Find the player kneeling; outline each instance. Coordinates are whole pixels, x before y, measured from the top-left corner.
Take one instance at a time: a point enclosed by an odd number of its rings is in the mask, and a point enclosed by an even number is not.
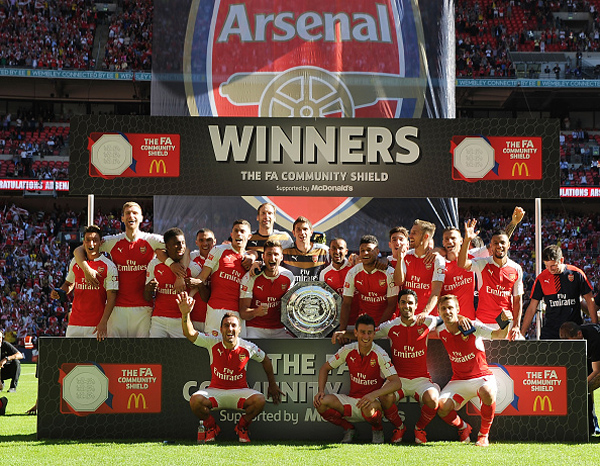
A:
[[[388,355],[382,348],[373,343],[375,332],[375,322],[371,316],[365,314],[357,318],[354,331],[357,341],[343,347],[322,366],[319,372],[318,384],[319,390],[314,399],[314,405],[321,416],[326,420],[345,429],[342,443],[351,443],[355,436],[355,428],[351,421],[360,421],[364,420],[371,424],[373,433],[372,443],[384,443],[382,420],[382,402],[387,409],[393,402],[394,398],[393,393],[401,389],[401,383]],[[327,382],[329,371],[340,366],[346,361],[350,375],[350,391],[349,395],[337,394],[324,394],[325,386]]]
[[[495,377],[488,367],[483,339],[505,339],[510,326],[506,325],[504,329],[494,330],[478,322],[473,322],[474,331],[462,331],[458,324],[459,306],[457,297],[453,295],[445,295],[440,298],[438,304],[438,312],[445,326],[437,330],[449,356],[453,373],[452,379],[443,389],[440,395],[438,415],[447,423],[458,428],[459,438],[462,443],[470,443],[471,426],[459,417],[457,411],[469,401],[477,396],[481,399],[481,427],[478,435],[477,446],[489,447],[489,432],[495,414],[497,386]],[[502,320],[508,323],[512,318],[512,313],[505,310],[502,315]]]
[[[182,327],[186,338],[196,345],[206,348],[209,352],[212,378],[208,387],[197,391],[190,398],[191,411],[200,419],[198,442],[213,442],[219,433],[220,429],[210,411],[214,409],[231,409],[245,411],[235,428],[240,442],[250,442],[248,430],[251,422],[265,407],[265,398],[263,394],[249,388],[246,379],[246,367],[251,358],[262,364],[269,382],[268,393],[275,404],[279,403],[282,392],[276,384],[271,360],[263,351],[254,344],[239,338],[241,328],[239,319],[234,313],[227,313],[222,317],[219,337],[210,336],[195,330],[189,317],[195,301],[184,292],[176,296],[182,316]]]

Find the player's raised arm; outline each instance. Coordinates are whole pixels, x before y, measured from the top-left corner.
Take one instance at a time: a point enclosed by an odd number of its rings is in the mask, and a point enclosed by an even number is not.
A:
[[[193,343],[195,342],[199,334],[199,332],[194,328],[190,319],[190,313],[192,310],[194,305],[194,301],[185,291],[176,295],[176,301],[179,307],[180,311],[182,315],[182,326],[183,332],[187,339]]]
[[[97,277],[97,271],[90,267],[86,260],[87,257],[85,251],[84,246],[80,245],[73,251],[73,255],[77,264],[83,272],[89,285],[98,286],[100,283]]]
[[[470,247],[471,242],[474,238],[478,236],[479,231],[474,230],[477,222],[474,218],[470,220],[465,222],[465,235],[464,240],[459,253],[457,261],[457,265],[462,268],[470,271],[472,263],[468,258],[468,254]]]

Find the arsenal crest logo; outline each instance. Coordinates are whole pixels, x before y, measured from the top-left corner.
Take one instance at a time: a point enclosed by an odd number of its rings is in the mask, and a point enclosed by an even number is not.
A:
[[[139,247],[141,254],[146,254],[147,248],[146,246],[140,246],[140,249]]]
[[[375,367],[376,363],[376,360],[375,359],[371,359],[370,362],[371,367]]]
[[[568,276],[568,280],[572,282],[573,282],[575,277],[574,276],[573,274],[569,274]]]
[[[97,268],[99,274],[101,274],[105,271],[105,267],[101,266],[99,266],[98,269]]]
[[[190,11],[184,54],[184,66],[192,72],[185,75],[190,115],[199,115],[199,108],[204,108],[206,88],[213,116],[282,117],[364,117],[413,118],[422,116],[428,82],[422,21],[416,0],[383,0],[376,2],[368,0],[309,0],[294,2],[274,2],[270,0],[209,0],[194,2],[196,11]],[[208,42],[201,40],[199,31],[206,27],[206,4],[214,3]],[[206,84],[191,78],[204,72],[207,78]],[[196,57],[207,57],[205,62]]]
[[[239,354],[239,360],[242,362],[246,359],[246,355],[244,354]]]
[[[387,282],[386,281],[385,279],[380,279],[379,282],[379,286],[381,287],[385,287]]]

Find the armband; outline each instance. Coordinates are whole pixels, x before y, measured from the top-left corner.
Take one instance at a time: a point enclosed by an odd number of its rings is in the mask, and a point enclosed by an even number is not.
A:
[[[165,260],[164,264],[169,267],[175,262],[172,258],[171,259],[170,257]]]

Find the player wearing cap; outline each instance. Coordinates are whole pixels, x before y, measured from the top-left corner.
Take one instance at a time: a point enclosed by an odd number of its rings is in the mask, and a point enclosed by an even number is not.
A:
[[[438,414],[446,423],[458,428],[459,440],[464,443],[470,443],[471,426],[459,417],[457,411],[470,400],[478,396],[481,400],[481,427],[478,435],[477,446],[489,447],[489,431],[494,418],[497,387],[496,380],[487,363],[483,339],[501,339],[506,337],[509,328],[508,324],[504,329],[494,329],[476,321],[472,323],[475,329],[474,333],[464,334],[459,325],[459,303],[457,297],[453,295],[444,295],[439,299],[438,312],[445,325],[437,331],[449,356],[453,374],[451,381],[442,390],[440,396]],[[512,314],[505,309],[502,313],[502,320],[512,320]]]
[[[268,378],[268,395],[278,405],[282,392],[276,384],[271,360],[263,351],[254,344],[239,338],[241,328],[239,317],[235,314],[226,312],[222,318],[219,338],[201,333],[193,328],[189,315],[193,307],[193,299],[184,292],[176,296],[181,314],[183,332],[191,342],[208,350],[212,377],[208,388],[199,390],[190,397],[190,409],[200,420],[204,429],[199,431],[199,442],[213,442],[219,433],[220,429],[210,411],[216,409],[227,409],[242,410],[244,413],[235,427],[240,442],[250,442],[248,429],[252,421],[264,408],[266,400],[263,394],[248,387],[246,376],[247,365],[251,359],[261,363]]]
[[[283,257],[281,242],[268,240],[264,244],[264,268],[260,273],[254,275],[249,272],[242,278],[240,290],[240,301],[239,306],[241,318],[246,321],[246,337],[251,338],[291,338],[281,321],[281,299],[294,284],[294,276],[290,271],[280,266]]]
[[[86,266],[95,272],[95,277],[99,284],[93,285],[88,283],[81,267],[72,259],[66,279],[60,289],[69,294],[72,290],[74,295],[69,322],[66,332],[66,337],[83,337],[96,338],[100,341],[106,338],[108,332],[107,324],[115,306],[119,284],[117,269],[114,263],[100,253],[101,237],[101,229],[94,224],[85,228],[83,246],[86,257]],[[59,293],[54,289],[51,293],[51,298],[60,299]]]
[[[371,316],[364,314],[358,317],[354,331],[357,342],[345,345],[320,368],[318,380],[318,392],[314,398],[314,405],[325,420],[343,428],[345,432],[341,443],[351,443],[355,436],[355,426],[351,423],[366,420],[372,427],[372,443],[383,443],[382,410],[393,404],[393,393],[401,388],[400,380],[386,352],[373,342],[375,334],[375,322]],[[324,394],[329,371],[342,365],[347,364],[350,376],[350,390],[348,395],[338,394]]]

